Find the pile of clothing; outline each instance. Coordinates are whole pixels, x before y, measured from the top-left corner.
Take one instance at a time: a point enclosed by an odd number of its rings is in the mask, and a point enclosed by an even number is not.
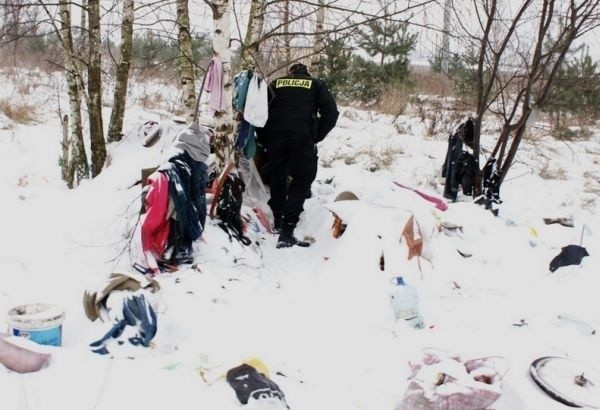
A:
[[[205,226],[206,216],[207,159],[210,153],[209,130],[196,124],[184,129],[177,135],[167,160],[148,177],[142,194],[143,204],[141,223],[141,234],[142,250],[148,267],[152,273],[159,273],[163,267],[193,262],[192,251],[192,242],[200,238]]]

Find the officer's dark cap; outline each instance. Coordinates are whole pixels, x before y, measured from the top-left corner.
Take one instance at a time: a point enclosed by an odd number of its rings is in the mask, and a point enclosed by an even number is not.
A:
[[[288,72],[290,75],[295,74],[308,74],[308,69],[304,64],[300,63],[295,63],[289,67]]]

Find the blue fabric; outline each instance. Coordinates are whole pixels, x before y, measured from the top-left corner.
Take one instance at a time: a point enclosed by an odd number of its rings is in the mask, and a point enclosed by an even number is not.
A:
[[[148,348],[157,331],[157,317],[152,307],[147,302],[144,295],[134,295],[125,300],[123,308],[124,320],[131,326],[139,326],[139,335],[127,339],[134,345],[142,345]]]
[[[159,169],[166,174],[169,180],[169,194],[174,204],[177,215],[177,223],[178,231],[186,243],[197,240],[200,236],[202,232],[199,220],[199,215],[193,203],[191,195],[191,188],[192,180],[190,167],[183,161],[174,156],[170,161]]]
[[[243,149],[246,145],[251,130],[254,131],[254,127],[244,119],[242,118],[238,125],[236,142],[235,147],[237,149]]]
[[[206,220],[206,197],[205,192],[208,177],[206,163],[193,160],[187,152],[183,152],[170,158],[167,165],[163,166],[160,170],[167,173],[169,177],[170,190],[170,195],[174,202],[178,218],[178,230],[182,234],[182,238],[186,238],[192,241],[197,240],[203,232]]]
[[[235,147],[238,150],[242,150],[246,158],[249,159],[253,157],[256,152],[255,131],[255,127],[244,119],[242,118],[238,125],[236,142]]]
[[[206,189],[208,181],[207,165],[203,162],[193,160],[186,152],[184,155],[184,159],[190,167],[191,171],[191,193],[192,201],[196,209],[196,210],[200,224],[201,234],[203,231],[205,226],[207,210],[206,199]]]
[[[107,333],[100,339],[91,343],[89,346],[93,348],[92,352],[103,355],[110,353],[104,344],[110,339],[115,339],[121,336],[126,326],[134,326],[138,327],[138,334],[128,339],[131,344],[136,346],[141,345],[145,347],[149,346],[157,331],[157,317],[152,307],[148,303],[143,295],[132,295],[123,301],[123,319],[117,321]]]
[[[252,71],[248,70],[243,70],[234,76],[234,86],[233,105],[234,109],[238,111],[243,113],[245,105],[250,80],[253,76]]]
[[[246,158],[249,159],[253,158],[256,153],[256,149],[257,150],[255,137],[254,126],[252,126],[252,129],[248,137],[248,140],[245,147],[244,148],[243,152],[244,152]]]
[[[256,152],[255,133],[254,126],[252,125],[242,118],[238,127],[238,133],[235,144],[236,148],[243,151],[246,158],[249,159],[253,157]],[[243,113],[246,101],[249,84],[253,76],[253,72],[249,70],[243,70],[234,77],[234,90],[233,105],[236,110]]]

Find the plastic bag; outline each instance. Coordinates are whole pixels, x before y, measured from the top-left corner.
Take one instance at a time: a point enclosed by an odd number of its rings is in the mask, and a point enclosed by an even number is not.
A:
[[[433,350],[424,351],[420,361],[410,363],[411,371],[408,387],[401,402],[397,406],[395,410],[450,410],[454,409],[469,410],[485,409],[497,400],[502,394],[502,386],[501,379],[506,370],[506,363],[504,359],[497,357],[490,357],[470,360],[465,362],[461,361],[459,357],[450,355],[445,352]]]
[[[266,81],[263,80],[254,75],[250,81],[243,114],[246,121],[257,127],[263,127],[267,121],[268,117],[268,94]]]

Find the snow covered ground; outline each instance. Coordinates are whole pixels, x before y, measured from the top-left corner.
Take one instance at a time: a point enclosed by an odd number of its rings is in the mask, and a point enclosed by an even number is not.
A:
[[[36,373],[21,375],[0,367],[0,395],[3,409],[236,409],[242,407],[221,374],[249,358],[258,358],[267,365],[272,379],[281,387],[292,409],[392,409],[400,402],[407,386],[408,361],[417,359],[422,348],[436,348],[461,355],[464,360],[492,355],[504,358],[509,368],[502,381],[503,395],[491,408],[502,410],[529,409],[559,409],[566,407],[543,393],[528,376],[529,363],[542,355],[569,357],[600,369],[600,304],[598,188],[600,138],[598,131],[590,140],[566,143],[540,137],[526,141],[501,191],[503,201],[498,218],[462,196],[443,213],[413,193],[394,185],[393,180],[440,197],[444,186],[439,174],[447,146],[445,137],[426,137],[425,127],[416,117],[402,116],[397,118],[344,108],[337,127],[319,147],[321,168],[297,230],[297,236],[315,238],[311,248],[275,249],[276,237],[255,226],[249,233],[255,244],[245,248],[229,238],[211,219],[201,240],[195,244],[195,259],[199,268],[158,275],[161,291],[152,299],[158,314],[158,333],[151,348],[113,345],[110,356],[92,354],[88,345],[108,331],[109,323],[88,321],[82,306],[83,291],[113,272],[132,270],[125,231],[135,223],[139,206],[140,185],[129,188],[139,177],[140,169],[158,164],[165,141],[146,149],[135,131],[142,121],[160,117],[132,106],[127,117],[128,138],[109,147],[110,163],[100,176],[70,192],[61,181],[58,167],[60,128],[53,112],[45,112],[39,125],[0,127],[0,179],[2,219],[0,241],[0,323],[12,306],[41,301],[58,305],[66,310],[62,348],[44,347],[53,354],[48,367]],[[401,274],[418,292],[426,329],[415,329],[394,321],[389,299],[390,279]],[[414,213],[426,237],[427,259],[407,259],[407,248],[399,236],[410,212]],[[347,205],[348,230],[337,240],[330,233],[334,197],[346,189],[359,196],[360,204]],[[581,243],[591,254],[579,265],[549,271],[548,264],[564,245]],[[444,221],[464,227],[461,236],[448,236],[436,228]],[[576,226],[544,225],[543,217],[573,217]],[[379,269],[382,251],[385,256],[385,270]]]

